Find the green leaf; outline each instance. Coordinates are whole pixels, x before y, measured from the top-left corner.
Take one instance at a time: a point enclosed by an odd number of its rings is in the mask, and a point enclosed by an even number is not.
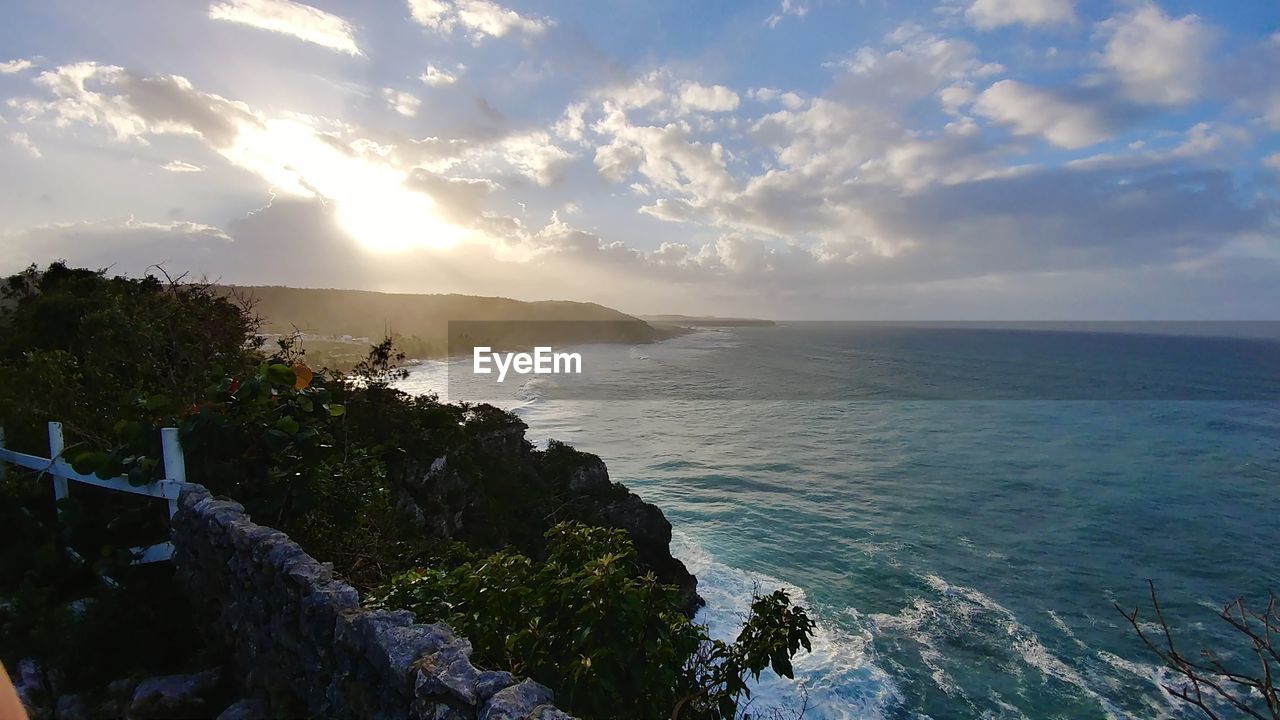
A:
[[[346,411],[344,406],[339,404],[332,404],[328,407],[330,416],[335,417],[339,417],[344,415]]]
[[[149,396],[145,399],[144,406],[147,411],[155,412],[164,409],[169,405],[169,401],[168,397],[162,394],[154,394]]]
[[[292,368],[287,365],[277,363],[266,366],[265,377],[272,385],[281,386],[292,388],[296,382],[296,375]]]
[[[91,451],[78,454],[71,462],[72,467],[78,474],[89,475],[94,473],[107,462],[107,454],[100,451]]]

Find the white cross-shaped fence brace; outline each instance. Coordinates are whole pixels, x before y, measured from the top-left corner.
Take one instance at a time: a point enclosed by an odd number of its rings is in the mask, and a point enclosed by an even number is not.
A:
[[[6,449],[4,430],[0,427],[0,478],[3,477],[5,462],[45,473],[52,477],[55,499],[60,500],[69,496],[69,480],[108,489],[167,500],[169,519],[176,513],[178,495],[185,480],[185,463],[177,428],[162,428],[161,433],[165,478],[140,486],[131,485],[127,477],[101,478],[76,472],[63,456],[65,446],[61,422],[49,422],[48,426],[50,458],[43,458]],[[174,552],[171,541],[130,549],[134,557],[133,564],[144,564],[169,560]]]

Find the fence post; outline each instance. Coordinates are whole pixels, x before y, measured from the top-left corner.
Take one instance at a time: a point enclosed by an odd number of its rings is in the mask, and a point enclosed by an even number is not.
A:
[[[50,473],[53,479],[55,502],[59,501],[68,497],[68,479],[57,472],[55,465],[60,459],[65,448],[65,444],[62,426],[61,422],[48,422],[48,429],[50,452]]]
[[[163,455],[166,480],[186,483],[185,469],[185,460],[179,437],[179,429],[170,427],[161,429]],[[171,520],[177,511],[177,498],[168,499],[169,516]]]

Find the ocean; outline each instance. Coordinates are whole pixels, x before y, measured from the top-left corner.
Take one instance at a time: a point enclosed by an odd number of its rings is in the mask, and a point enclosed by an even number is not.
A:
[[[401,386],[409,392],[436,392],[451,400],[487,401],[517,411],[537,444],[555,438],[603,457],[613,477],[663,509],[675,528],[674,549],[696,575],[708,605],[697,617],[719,636],[730,637],[754,589],[789,588],[820,624],[813,652],[798,660],[796,681],[766,678],[755,687],[756,707],[807,705],[806,718],[1022,718],[1193,717],[1160,688],[1169,679],[1113,606],[1145,606],[1150,578],[1183,644],[1242,649],[1215,613],[1239,594],[1260,603],[1280,582],[1280,344],[1277,340],[1018,328],[910,327],[849,323],[792,323],[769,327],[712,328],[651,345],[588,346],[582,377],[510,376],[504,384],[470,382],[469,360],[416,366]]]

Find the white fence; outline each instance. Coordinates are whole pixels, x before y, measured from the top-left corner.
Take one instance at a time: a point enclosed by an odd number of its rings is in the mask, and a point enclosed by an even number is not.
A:
[[[61,422],[50,422],[48,426],[50,457],[46,458],[17,452],[6,449],[4,431],[0,427],[0,477],[4,477],[4,462],[35,470],[52,477],[54,496],[57,501],[69,496],[69,481],[165,500],[168,505],[168,514],[171,519],[177,509],[177,499],[182,486],[185,482],[185,464],[177,428],[162,428],[161,433],[165,478],[140,486],[132,485],[125,476],[105,479],[76,472],[63,456],[65,446]],[[172,543],[164,542],[130,549],[134,557],[133,564],[143,564],[169,560],[174,552]]]

